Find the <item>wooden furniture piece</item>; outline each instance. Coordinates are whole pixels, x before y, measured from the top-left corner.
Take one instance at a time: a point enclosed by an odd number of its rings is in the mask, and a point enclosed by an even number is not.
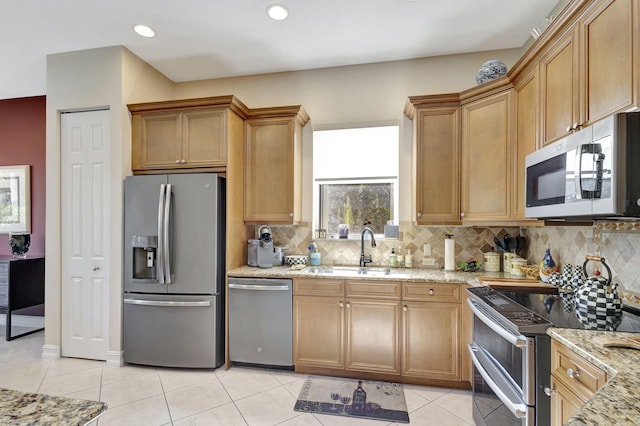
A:
[[[301,222],[302,210],[302,129],[309,120],[309,117],[301,106],[290,106],[269,108],[252,109],[246,123],[245,160],[245,202],[244,219],[246,223],[292,224]]]
[[[230,144],[242,144],[244,135],[243,130],[243,122],[248,112],[248,108],[234,96],[214,97],[127,105],[132,115],[132,170],[136,173],[196,172],[201,171],[224,172],[227,165],[227,151]]]
[[[413,194],[414,218],[418,225],[439,224],[460,225],[460,103],[458,94],[447,94],[449,95],[415,96],[408,98],[404,112],[413,122],[412,174],[415,187]]]
[[[45,259],[42,257],[32,257],[24,259],[17,259],[10,256],[0,256],[0,310],[6,314],[6,339],[7,341],[43,330],[43,328],[38,328],[16,335],[11,335],[12,314],[16,311],[26,308],[44,304],[44,287]]]
[[[464,316],[462,306],[464,285],[456,284],[404,282],[376,280],[294,279],[293,339],[294,343],[294,364],[297,372],[356,377],[364,372],[374,379],[469,388],[470,367],[464,364],[470,361],[466,354],[466,345],[470,342],[470,326],[464,327],[462,321],[470,321],[472,316]]]
[[[552,340],[551,351],[551,369],[552,373],[551,384],[551,416],[553,425],[563,425],[574,415],[576,411],[594,395],[606,382],[608,378],[606,373],[556,340]]]

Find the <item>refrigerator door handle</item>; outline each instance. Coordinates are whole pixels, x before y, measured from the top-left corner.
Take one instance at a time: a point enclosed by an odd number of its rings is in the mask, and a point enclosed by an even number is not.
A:
[[[163,301],[150,300],[132,299],[124,299],[124,304],[137,305],[149,306],[160,307],[207,307],[211,306],[211,302],[207,300],[207,301]]]
[[[165,283],[164,272],[164,247],[163,232],[163,214],[165,202],[165,184],[161,184],[160,189],[159,195],[158,210],[158,228],[157,233],[158,239],[156,268],[157,268],[158,283]]]
[[[172,184],[167,184],[165,194],[164,214],[163,229],[164,258],[165,278],[165,283],[169,284],[172,282],[171,275],[171,266],[170,237],[169,233],[171,220],[170,221],[171,208]]]

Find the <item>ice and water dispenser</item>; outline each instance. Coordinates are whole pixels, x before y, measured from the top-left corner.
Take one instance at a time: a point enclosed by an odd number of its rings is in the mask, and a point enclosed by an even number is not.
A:
[[[156,273],[157,236],[139,236],[133,235],[131,244],[133,249],[133,279],[138,279],[157,280]]]

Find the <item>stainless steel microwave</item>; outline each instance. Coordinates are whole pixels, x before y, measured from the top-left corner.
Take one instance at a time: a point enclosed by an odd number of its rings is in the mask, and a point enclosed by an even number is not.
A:
[[[585,219],[635,217],[640,217],[640,112],[626,112],[612,115],[526,156],[526,198],[525,215],[532,218],[551,219]]]

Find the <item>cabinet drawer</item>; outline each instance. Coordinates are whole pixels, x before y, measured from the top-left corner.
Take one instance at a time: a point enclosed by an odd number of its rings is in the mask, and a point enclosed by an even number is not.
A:
[[[401,284],[398,282],[376,281],[358,280],[348,280],[346,283],[346,296],[348,297],[374,299],[383,299],[400,300],[401,288]]]
[[[582,357],[556,341],[552,339],[552,356],[551,363],[552,373],[557,379],[561,381],[579,397],[585,402],[593,396],[605,383],[607,379],[607,374]]]
[[[461,298],[461,290],[464,286],[461,284],[448,284],[423,282],[425,283],[402,283],[402,299],[405,300],[426,301],[449,302],[460,302]]]
[[[324,279],[294,279],[293,283],[294,289],[294,295],[321,296],[329,296],[344,297],[344,280]]]

